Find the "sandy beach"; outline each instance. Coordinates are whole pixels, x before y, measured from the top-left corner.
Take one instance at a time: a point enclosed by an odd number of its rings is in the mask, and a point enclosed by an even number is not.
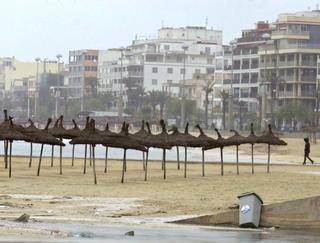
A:
[[[109,160],[108,173],[104,173],[104,160],[100,159],[96,160],[98,184],[94,186],[92,168],[88,167],[87,174],[83,175],[83,159],[75,159],[75,167],[71,167],[71,158],[63,158],[63,175],[59,175],[59,159],[55,157],[54,168],[50,168],[50,158],[44,158],[40,177],[36,176],[38,158],[35,158],[32,168],[28,168],[28,157],[13,157],[12,178],[8,178],[8,171],[4,169],[2,163],[0,173],[0,217],[2,221],[0,229],[0,235],[40,235],[47,234],[51,237],[64,237],[58,232],[25,228],[25,224],[17,223],[3,223],[10,222],[24,213],[29,214],[31,222],[57,222],[129,224],[144,224],[161,223],[174,219],[197,215],[210,214],[226,210],[238,203],[237,196],[244,192],[253,191],[259,194],[263,199],[265,204],[320,195],[320,188],[317,182],[320,177],[320,166],[315,165],[301,166],[301,150],[294,149],[304,145],[297,139],[287,139],[290,146],[272,149],[272,158],[293,159],[297,161],[296,165],[272,165],[270,174],[266,174],[266,164],[255,165],[255,174],[251,175],[251,165],[244,163],[240,163],[240,175],[236,175],[236,166],[232,164],[225,164],[225,176],[220,176],[220,164],[209,161],[206,165],[206,177],[201,177],[201,163],[188,163],[188,178],[183,177],[183,165],[181,170],[177,170],[177,164],[172,162],[167,164],[167,179],[163,181],[163,175],[160,161],[150,161],[148,172],[148,181],[144,182],[144,173],[141,161],[128,161],[124,184],[120,184],[122,162],[117,160]],[[319,162],[320,148],[319,144],[311,146],[315,159]],[[266,146],[256,146],[257,152],[263,152]],[[248,151],[249,147],[243,147],[240,154]]]

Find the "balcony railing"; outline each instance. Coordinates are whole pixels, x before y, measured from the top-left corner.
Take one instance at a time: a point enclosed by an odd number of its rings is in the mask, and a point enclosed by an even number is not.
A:
[[[133,72],[129,71],[128,74],[128,76],[135,77],[143,77],[144,75],[144,73],[142,72]]]
[[[306,60],[302,60],[302,66],[312,66],[316,67],[317,63],[316,61]]]
[[[307,76],[302,75],[301,77],[301,81],[316,81],[316,76],[309,76],[305,75]]]
[[[272,37],[279,35],[285,35],[302,36],[308,37],[310,36],[310,32],[309,31],[305,31],[291,30],[277,30],[272,32]]]
[[[278,97],[291,97],[295,96],[294,91],[279,91],[278,93]]]
[[[309,90],[307,91],[301,91],[301,96],[306,97],[316,97],[316,93],[315,90]]]

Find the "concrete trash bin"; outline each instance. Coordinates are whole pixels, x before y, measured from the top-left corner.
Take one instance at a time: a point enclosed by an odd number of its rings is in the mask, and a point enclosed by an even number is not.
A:
[[[239,225],[242,227],[252,227],[256,228],[259,227],[261,210],[263,202],[261,198],[256,193],[252,192],[248,192],[240,195],[238,197],[240,201],[239,210]]]

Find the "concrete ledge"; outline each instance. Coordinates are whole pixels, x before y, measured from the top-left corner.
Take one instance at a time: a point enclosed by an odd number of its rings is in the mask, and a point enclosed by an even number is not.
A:
[[[263,205],[261,215],[260,227],[275,227],[283,229],[297,229],[320,230],[320,196],[277,203],[267,205]],[[212,215],[206,215],[198,217],[171,222],[174,223],[186,224],[209,225],[216,226],[220,225],[239,226],[239,209],[233,209],[228,211]]]

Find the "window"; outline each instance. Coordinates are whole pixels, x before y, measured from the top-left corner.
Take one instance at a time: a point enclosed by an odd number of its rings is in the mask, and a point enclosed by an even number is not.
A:
[[[152,73],[158,73],[158,68],[157,67],[153,67],[152,69]]]
[[[250,83],[257,83],[258,81],[258,73],[251,73],[251,76]]]
[[[240,76],[242,76],[241,83],[249,83],[249,73],[244,73]]]
[[[210,51],[211,51],[210,47],[205,47],[205,54],[210,55]]]
[[[181,69],[180,70],[180,74],[184,74],[185,73],[185,69],[183,68]]]
[[[215,70],[214,68],[206,68],[206,73],[209,74],[214,74]]]
[[[152,85],[157,85],[158,84],[158,80],[156,79],[152,79]]]
[[[195,74],[200,74],[201,72],[201,70],[199,69],[195,69]]]
[[[293,54],[289,54],[287,57],[287,61],[290,62],[294,60],[294,55]]]
[[[252,59],[251,62],[251,69],[255,69],[258,68],[258,59]]]
[[[208,58],[207,60],[207,64],[213,64],[213,59],[212,58]]]
[[[170,46],[168,45],[164,45],[164,50],[170,50]]]
[[[240,74],[234,74],[233,77],[233,84],[239,84],[240,82]],[[231,77],[232,79],[232,74]]]
[[[167,73],[172,74],[173,72],[173,68],[167,68]]]

